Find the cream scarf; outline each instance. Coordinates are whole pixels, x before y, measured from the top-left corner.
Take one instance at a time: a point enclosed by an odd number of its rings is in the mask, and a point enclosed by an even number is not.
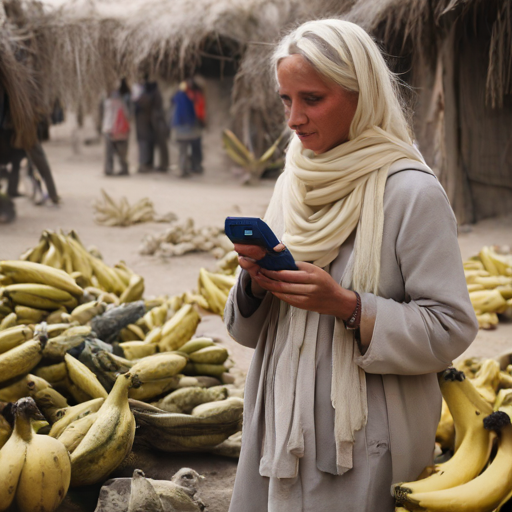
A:
[[[357,226],[354,249],[342,279],[341,286],[363,292],[377,293],[384,217],[383,210],[384,189],[390,165],[398,160],[406,158],[425,163],[418,150],[379,128],[375,127],[364,131],[360,136],[318,156],[303,148],[298,136],[293,137],[287,155],[285,170],[277,182],[265,219],[290,250],[297,261],[310,261],[323,268],[330,264],[337,256],[341,246]],[[282,301],[270,318],[265,355],[265,431],[260,469],[262,477],[295,478],[298,472],[298,462],[305,452],[300,413],[306,409],[306,397],[311,396],[311,390],[304,389],[303,380],[297,377],[305,372],[315,372],[316,342],[320,314],[296,308]],[[342,474],[353,467],[352,455],[355,433],[366,425],[367,417],[366,381],[364,371],[353,362],[355,351],[353,333],[345,329],[342,320],[336,319],[333,340],[331,399],[335,412],[335,430],[337,474]]]

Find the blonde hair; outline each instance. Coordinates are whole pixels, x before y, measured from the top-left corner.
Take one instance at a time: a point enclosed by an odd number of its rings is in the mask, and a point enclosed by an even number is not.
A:
[[[399,81],[395,74],[389,69],[377,45],[363,29],[354,23],[337,19],[325,19],[306,22],[282,39],[274,53],[272,61],[276,71],[280,61],[291,55],[300,54],[322,75],[347,90],[358,94],[358,105],[349,132],[349,139],[354,139],[366,129],[376,126],[408,143],[412,143],[411,132],[399,99],[398,87]]]

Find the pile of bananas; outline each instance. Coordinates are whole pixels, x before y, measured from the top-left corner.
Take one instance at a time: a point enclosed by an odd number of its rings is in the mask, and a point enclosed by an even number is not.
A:
[[[233,250],[233,244],[224,233],[222,229],[210,226],[195,228],[193,219],[189,218],[181,223],[175,223],[160,235],[146,234],[138,251],[143,255],[153,255],[164,257],[180,256],[186,253],[193,252],[210,252],[215,258],[221,258],[227,253]]]
[[[155,212],[153,203],[149,198],[143,198],[131,206],[125,196],[118,203],[102,189],[102,201],[96,201],[93,206],[95,211],[95,221],[100,224],[107,226],[129,226],[137,223],[148,222],[171,222],[177,218],[174,213],[169,213],[163,216],[157,216]]]
[[[467,285],[471,301],[476,313],[480,328],[485,329],[495,329],[499,321],[498,314],[505,315],[512,319],[512,253],[499,253],[496,248],[484,246],[478,255],[463,262]]]
[[[418,481],[395,484],[393,490],[399,506],[395,510],[413,510],[453,512],[491,512],[497,510],[512,497],[512,426],[510,422],[512,415],[512,378],[509,372],[501,371],[498,362],[490,359],[482,361],[471,359],[460,362],[459,368],[463,368],[471,378],[466,378],[465,373],[452,367],[438,375],[443,401],[443,412],[435,440],[455,453],[448,461],[425,468]]]
[[[233,283],[237,262],[236,254],[227,255],[218,264],[218,272],[200,271],[210,281],[201,281],[203,294],[187,292],[177,296],[141,300],[144,288],[142,279],[122,264],[111,267],[85,249],[74,231],[68,234],[45,231],[38,245],[23,255],[23,260],[0,261],[0,412],[12,410],[17,423],[12,423],[13,414],[0,414],[0,510],[5,510],[15,499],[21,512],[40,510],[54,511],[64,498],[68,486],[90,485],[104,481],[130,454],[134,443],[171,452],[196,450],[230,454],[239,452],[240,440],[230,440],[230,436],[240,431],[243,409],[243,391],[235,388],[233,375],[227,373],[230,363],[227,349],[210,338],[193,338],[201,318],[195,305],[221,313],[223,309],[217,290],[221,290],[224,302]],[[23,468],[9,473],[10,488],[5,487],[2,475],[4,457],[10,458],[15,443],[26,448]],[[34,497],[41,505],[23,505],[24,474],[28,474],[36,489]],[[49,449],[67,456],[57,456],[62,470],[45,471]],[[30,403],[30,420],[17,419],[26,403]],[[48,444],[34,455],[29,443]],[[44,487],[37,472],[39,465],[46,476]],[[10,502],[2,501],[3,493],[9,493]]]

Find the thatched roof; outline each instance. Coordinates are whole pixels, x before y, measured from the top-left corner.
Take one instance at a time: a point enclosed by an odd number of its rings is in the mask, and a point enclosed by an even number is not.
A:
[[[491,39],[489,43],[489,59],[487,69],[487,100],[494,107],[503,105],[503,99],[506,94],[512,94],[512,1],[506,0],[358,0],[350,11],[348,18],[382,39],[388,52],[398,55],[412,53],[423,62],[433,62],[439,49],[439,42],[453,25],[464,26],[466,30],[477,30],[475,20],[484,18],[491,28]]]
[[[68,102],[92,106],[120,75],[134,79],[146,72],[155,76],[178,80],[194,71],[203,57],[208,56],[222,60],[244,61],[235,86],[235,108],[260,108],[268,106],[268,83],[270,79],[266,58],[273,44],[288,26],[310,18],[347,10],[354,0],[278,0],[69,0],[64,2],[27,0],[1,0],[10,14],[8,22],[13,30],[22,31],[34,52],[39,83],[39,103],[51,104],[56,96]]]

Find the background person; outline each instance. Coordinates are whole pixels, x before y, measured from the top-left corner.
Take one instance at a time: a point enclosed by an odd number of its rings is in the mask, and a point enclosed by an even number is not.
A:
[[[179,148],[179,167],[182,177],[190,176],[192,172],[197,174],[202,172],[201,130],[201,125],[197,117],[193,101],[189,95],[188,90],[188,85],[185,81],[180,83],[179,89],[171,99],[171,128]]]
[[[130,129],[129,116],[129,106],[126,102],[126,98],[129,97],[129,89],[126,91],[127,86],[125,82],[116,90],[111,92],[108,98],[104,100],[103,109],[103,116],[102,131],[105,141],[105,160],[104,171],[105,175],[110,176],[114,175],[114,155],[119,159],[121,170],[117,175],[120,176],[129,174],[127,156],[128,158],[128,146]]]
[[[414,146],[396,91],[397,82],[372,39],[358,26],[338,19],[307,22],[282,40],[274,55],[278,84],[289,127],[295,132],[287,152],[285,170],[278,180],[265,219],[297,260],[299,271],[269,272],[255,263],[265,254],[259,246],[235,245],[243,269],[226,305],[225,322],[230,333],[239,343],[256,348],[246,382],[242,448],[229,512],[295,511],[392,512],[395,504],[389,489],[394,482],[414,480],[432,460],[436,429],[440,414],[441,398],[436,373],[446,368],[474,340],[478,327],[467,291],[457,239],[456,221],[443,189]]]

